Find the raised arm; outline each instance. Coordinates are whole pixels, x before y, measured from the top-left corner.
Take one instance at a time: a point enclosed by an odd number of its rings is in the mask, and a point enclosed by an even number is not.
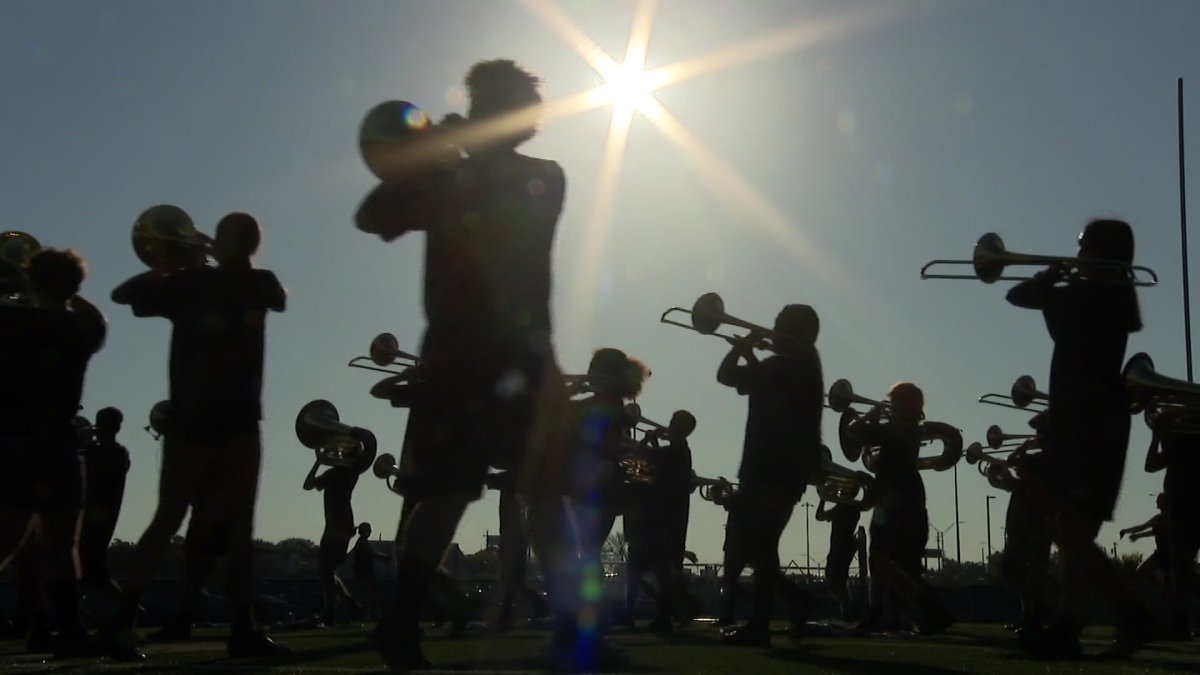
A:
[[[717,374],[717,380],[721,384],[739,389],[742,393],[758,384],[760,374],[759,361],[753,351],[753,345],[762,339],[756,332],[752,332],[746,336],[739,338],[727,338],[732,347],[720,364]],[[744,358],[746,365],[739,365]]]
[[[1047,306],[1056,283],[1064,278],[1065,268],[1060,264],[1056,263],[1037,273],[1030,279],[1017,284],[1010,289],[1006,296],[1007,301],[1018,307],[1030,309],[1042,309]]]

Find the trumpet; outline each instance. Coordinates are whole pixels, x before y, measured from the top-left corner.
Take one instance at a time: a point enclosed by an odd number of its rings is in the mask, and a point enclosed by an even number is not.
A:
[[[132,242],[135,253],[140,260],[153,270],[166,271],[206,266],[213,251],[213,239],[197,231],[190,216],[177,206],[164,204],[151,207],[138,216],[133,226]]]
[[[698,488],[701,498],[723,507],[728,508],[731,503],[739,495],[739,487],[737,483],[732,483],[723,477],[715,479],[699,477],[693,470],[692,484],[694,488]]]
[[[151,409],[148,416],[148,424],[143,428],[148,433],[157,441],[164,437],[169,435],[170,425],[170,421],[173,405],[169,400],[163,400],[156,403]]]
[[[1142,287],[1158,285],[1157,275],[1148,267],[1132,265],[1116,260],[1036,255],[1017,253],[1006,250],[1002,239],[996,233],[986,233],[977,241],[971,260],[940,259],[931,261],[922,267],[920,273],[922,279],[976,279],[989,284],[998,281],[1020,281],[1032,278],[1031,276],[1004,276],[1006,267],[1029,265],[1043,266],[1058,264],[1071,269],[1073,277],[1085,270],[1103,271],[1121,273],[1124,277],[1119,283]],[[929,273],[930,268],[941,265],[972,265],[974,275],[960,274]],[[1138,273],[1145,275],[1146,279],[1138,279]]]
[[[820,473],[816,481],[816,491],[821,499],[830,502],[855,506],[862,510],[871,509],[874,503],[873,487],[874,483],[873,477],[866,473],[853,470],[833,462],[831,452],[827,446],[822,445],[822,463]]]
[[[405,492],[405,487],[402,483],[401,472],[393,455],[385,453],[378,456],[374,461],[372,465],[372,472],[376,477],[385,481],[385,484],[389,490],[398,495],[404,496]]]
[[[404,375],[411,376],[412,369],[419,365],[419,358],[400,349],[397,340],[393,334],[385,332],[378,335],[371,341],[367,356],[359,356],[350,360],[347,365],[351,367],[387,373],[391,375]],[[392,370],[389,366],[399,367],[403,370]],[[364,365],[368,361],[375,365]]]
[[[28,233],[17,231],[0,232],[0,302],[7,304],[28,304],[31,300],[31,291],[25,267],[29,260],[41,247],[37,239]]]
[[[367,469],[375,458],[376,444],[374,435],[369,431],[360,427],[353,427],[340,422],[336,407],[328,401],[319,399],[308,403],[298,413],[295,423],[296,436],[304,446],[314,450],[316,463],[332,467],[343,467],[353,469],[360,473]]]
[[[663,312],[659,322],[680,327],[706,335],[711,335],[728,340],[737,340],[745,336],[717,333],[722,325],[729,325],[743,328],[764,336],[753,345],[756,349],[778,351],[782,344],[796,341],[791,336],[772,330],[725,313],[723,299],[714,291],[700,296],[690,310],[680,307],[672,307]],[[667,317],[675,313],[685,314],[690,317],[690,324]]]

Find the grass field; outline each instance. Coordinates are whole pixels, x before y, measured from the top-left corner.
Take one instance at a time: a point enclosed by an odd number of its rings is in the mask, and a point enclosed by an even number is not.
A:
[[[1065,662],[1030,659],[1012,650],[1013,639],[997,625],[957,625],[944,635],[931,638],[893,637],[809,637],[799,644],[792,643],[780,632],[774,636],[774,650],[720,646],[715,627],[695,624],[667,638],[635,629],[612,633],[612,642],[630,662],[610,672],[651,673],[920,673],[935,675],[954,673],[1200,673],[1200,643],[1162,643],[1149,646],[1131,660],[1107,661],[1092,657]],[[21,653],[20,642],[0,642],[0,670],[6,673],[181,672],[359,673],[384,672],[381,660],[364,642],[365,626],[277,633],[272,636],[295,652],[287,661],[271,663],[226,659],[221,630],[204,630],[190,643],[146,646],[148,660],[138,664],[113,664],[97,659],[53,659]],[[430,630],[425,643],[426,656],[444,672],[548,672],[543,658],[548,634],[543,631],[517,631],[500,634],[461,635],[452,638]],[[1109,637],[1108,631],[1101,629],[1085,634],[1085,651],[1098,652]]]

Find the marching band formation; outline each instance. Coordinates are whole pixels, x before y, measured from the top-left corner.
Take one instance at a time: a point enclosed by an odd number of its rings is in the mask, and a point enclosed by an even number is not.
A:
[[[296,436],[316,457],[302,487],[322,492],[326,512],[318,565],[327,625],[348,595],[335,573],[356,533],[355,566],[374,589],[368,524],[355,522],[350,495],[367,469],[403,499],[396,539],[397,591],[368,638],[391,669],[425,668],[420,623],[433,590],[454,596],[454,582],[438,566],[467,507],[489,488],[500,492],[502,598],[495,625],[508,627],[519,595],[551,623],[550,660],[559,667],[586,671],[618,658],[606,644],[601,549],[620,515],[629,544],[625,625],[648,573],[658,582],[654,629],[669,632],[688,601],[682,573],[691,492],[727,510],[720,619],[725,644],[769,646],[772,603],[777,593],[789,606],[792,638],[805,635],[814,597],[780,572],[779,539],[809,485],[822,499],[816,515],[833,526],[826,581],[849,619],[848,568],[856,552],[870,570],[869,610],[857,628],[866,634],[914,623],[918,634],[942,632],[955,621],[921,573],[929,526],[922,470],[947,471],[965,457],[993,486],[1010,494],[1002,574],[1022,600],[1022,618],[1013,626],[1022,650],[1049,657],[1074,657],[1092,595],[1111,606],[1117,619],[1113,654],[1130,655],[1150,639],[1189,639],[1194,565],[1200,542],[1200,499],[1187,490],[1200,472],[1200,388],[1156,373],[1147,354],[1125,358],[1127,336],[1141,328],[1136,288],[1156,283],[1153,271],[1133,265],[1134,233],[1124,221],[1098,220],[1085,226],[1074,259],[1014,254],[992,233],[979,239],[972,261],[933,260],[921,277],[1017,281],[1006,296],[1011,305],[1041,311],[1055,345],[1047,393],[1022,376],[1007,396],[987,394],[980,401],[1034,412],[1031,435],[989,429],[986,442],[968,445],[954,426],[926,419],[923,391],[912,382],[898,382],[878,401],[856,394],[846,379],[825,388],[816,309],[787,303],[768,328],[731,316],[715,292],[663,313],[661,322],[727,340],[731,349],[716,367],[716,381],[746,397],[748,412],[737,482],[696,476],[688,442],[698,420],[680,409],[664,425],[645,418],[635,402],[651,370],[619,348],[598,348],[583,374],[563,374],[555,356],[550,313],[551,251],[567,184],[559,165],[516,152],[536,132],[539,79],[508,60],[477,63],[466,77],[471,109],[434,125],[416,106],[393,100],[370,111],[359,136],[363,157],[380,182],[360,205],[355,226],[390,243],[414,230],[425,233],[424,306],[427,324],[418,355],[403,351],[391,334],[379,335],[351,366],[387,373],[370,395],[410,412],[399,458],[379,453],[373,432],[343,422],[332,402],[314,399],[296,415]],[[229,213],[208,238],[175,206],[147,209],[134,223],[133,248],[149,268],[113,290],[112,301],[172,322],[169,397],[150,412],[150,428],[163,439],[158,505],[126,578],[113,582],[103,559],[122,500],[129,455],[115,440],[123,418],[115,408],[100,410],[93,425],[77,416],[88,359],[105,343],[105,318],[78,294],[87,268],[73,252],[43,247],[26,232],[0,234],[0,322],[3,326],[0,446],[15,468],[0,475],[0,557],[16,565],[27,602],[46,616],[44,646],[61,655],[104,654],[123,661],[143,658],[132,637],[141,596],[189,509],[183,596],[162,638],[187,638],[199,590],[218,556],[229,558],[230,655],[271,656],[287,651],[254,627],[251,541],[262,448],[259,431],[266,317],[286,309],[286,292],[273,274],[252,265],[262,229],[250,214]],[[1120,490],[1132,415],[1141,411],[1154,434],[1145,469],[1165,472],[1159,516],[1127,534],[1153,531],[1173,613],[1165,626],[1094,541]],[[110,595],[116,609],[94,636],[83,628],[78,607],[80,588]],[[840,414],[838,442],[848,464],[837,464],[820,436],[824,409]],[[753,570],[750,619],[734,624],[738,581],[747,566]],[[1051,545],[1059,549],[1064,570],[1057,599],[1044,592]],[[531,547],[541,566],[545,596],[525,581],[526,551]],[[973,264],[972,274],[930,274],[935,265]],[[1032,277],[1006,276],[1009,267],[1042,266]],[[869,511],[869,547],[860,516]]]

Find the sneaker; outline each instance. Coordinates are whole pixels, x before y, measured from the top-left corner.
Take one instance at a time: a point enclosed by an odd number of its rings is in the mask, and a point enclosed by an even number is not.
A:
[[[228,655],[232,658],[249,658],[278,657],[290,654],[289,649],[275,642],[265,635],[255,630],[247,630],[230,635],[227,644]]]

